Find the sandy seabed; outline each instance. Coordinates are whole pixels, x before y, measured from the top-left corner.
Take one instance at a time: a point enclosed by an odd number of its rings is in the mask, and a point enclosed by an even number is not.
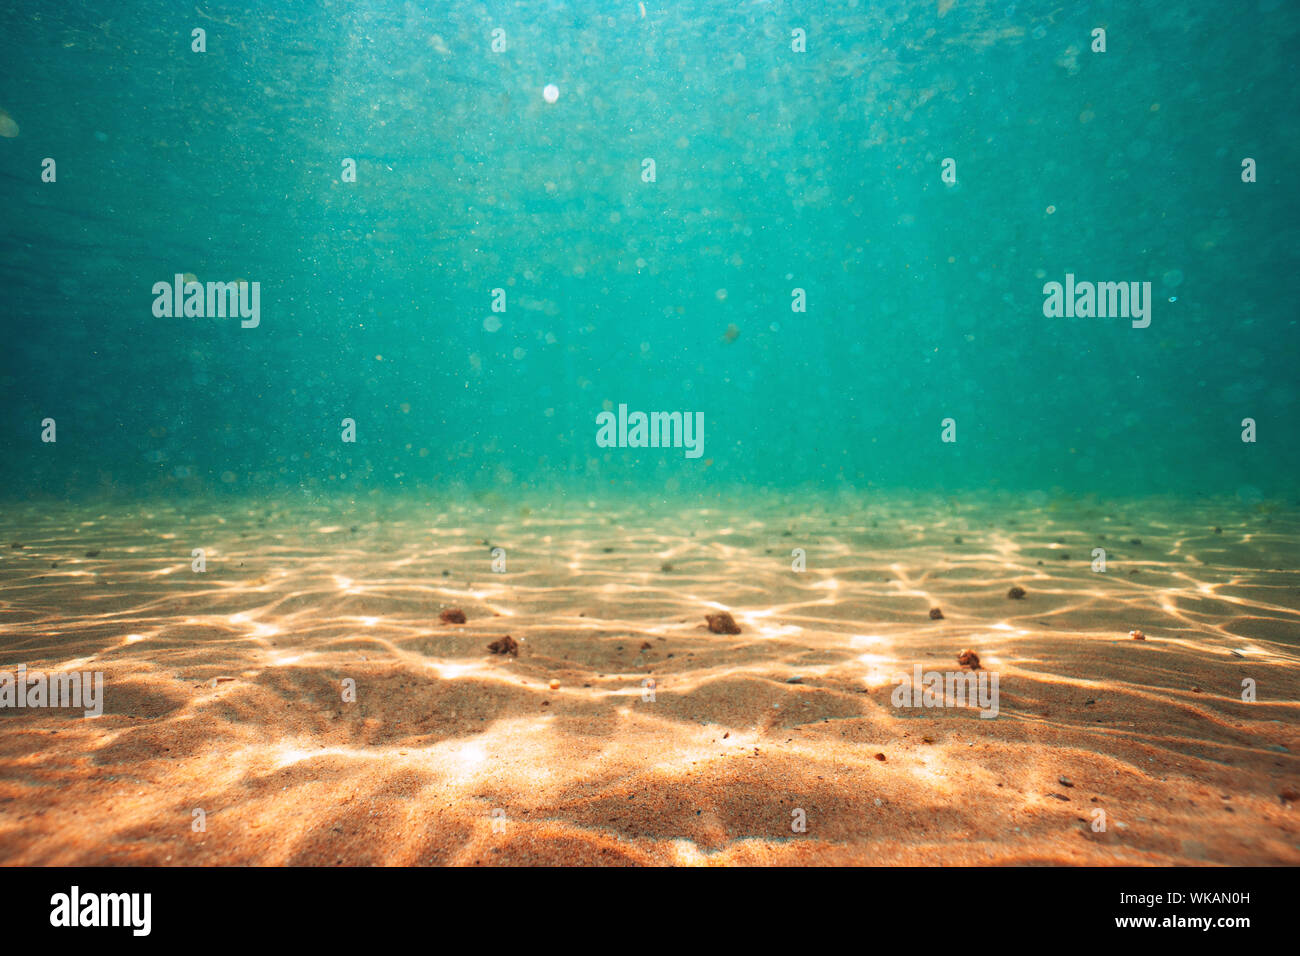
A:
[[[636,502],[525,506],[499,499],[461,508],[429,501],[368,499],[332,507],[262,502],[7,505],[0,513],[0,671],[104,673],[103,715],[68,709],[0,708],[0,863],[9,865],[974,864],[1299,864],[1300,510],[1227,502],[1132,501],[1116,504],[786,498],[685,509]],[[896,707],[896,683],[922,670],[954,673],[966,648],[999,680],[999,715],[986,720],[972,707]],[[731,612],[742,633],[710,633],[704,615]],[[507,633],[518,643],[518,657],[488,652]],[[462,608],[467,624],[441,624],[441,610]],[[506,573],[492,572],[494,547],[505,549]],[[1093,571],[1093,548],[1106,548],[1106,572]],[[205,549],[206,572],[192,571],[192,549]],[[794,548],[806,551],[806,571],[792,571]]]

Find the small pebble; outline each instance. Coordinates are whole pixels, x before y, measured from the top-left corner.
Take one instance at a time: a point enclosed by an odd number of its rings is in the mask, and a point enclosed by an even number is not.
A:
[[[560,687],[560,681],[557,679],[551,679],[549,683],[549,689],[554,690],[558,690]]]
[[[1130,638],[1134,640],[1143,641],[1145,640],[1145,636],[1143,632],[1135,629],[1129,632]]]
[[[1007,599],[1020,600],[1025,598],[1027,593],[1021,586],[1012,586],[1007,593]]]
[[[944,615],[941,609],[936,607],[930,609],[929,616],[931,620],[944,620]]]

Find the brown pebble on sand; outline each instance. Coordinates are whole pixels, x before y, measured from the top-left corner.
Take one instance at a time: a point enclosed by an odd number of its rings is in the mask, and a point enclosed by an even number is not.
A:
[[[977,654],[973,650],[965,649],[959,655],[957,659],[960,665],[964,666],[968,666],[973,669],[980,669],[980,660]]]
[[[518,643],[508,634],[497,640],[492,642],[487,646],[491,653],[496,654],[508,654],[518,657]]]
[[[886,761],[886,754],[877,752],[875,755],[875,759],[879,761]]]
[[[651,649],[653,647],[652,643],[648,641],[644,641],[639,649],[643,651],[647,649]]]
[[[1020,600],[1025,598],[1027,593],[1021,586],[1012,586],[1007,593],[1007,599]]]
[[[1130,639],[1141,641],[1145,640],[1145,636],[1143,632],[1135,629],[1129,632]]]
[[[944,620],[944,615],[941,609],[936,607],[930,609],[929,616],[931,620]]]
[[[442,611],[440,615],[440,621],[445,624],[463,624],[467,622],[466,614],[460,608],[447,608]]]
[[[1279,797],[1285,802],[1295,802],[1300,799],[1300,793],[1294,788],[1289,787],[1282,790]]]
[[[742,630],[728,612],[723,611],[718,613],[705,615],[709,630],[714,633],[721,634],[740,634]]]
[[[672,572],[674,569],[673,565],[669,562],[663,562],[661,565],[661,572]]]

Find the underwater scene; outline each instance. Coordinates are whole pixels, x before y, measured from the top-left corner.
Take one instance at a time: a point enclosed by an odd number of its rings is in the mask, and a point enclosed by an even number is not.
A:
[[[1300,330],[1297,325],[1300,5],[1279,0],[1057,3],[1004,0],[197,0],[0,1],[0,866],[1300,865]]]

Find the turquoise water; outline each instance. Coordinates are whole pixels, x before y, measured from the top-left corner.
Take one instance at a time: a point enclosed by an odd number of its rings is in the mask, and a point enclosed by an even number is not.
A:
[[[988,488],[1065,495],[1218,495],[1294,499],[1297,469],[1296,186],[1300,140],[1294,103],[1300,7],[1286,3],[748,2],[744,3],[203,3],[11,4],[0,7],[0,234],[5,348],[0,353],[0,484],[9,498],[305,493],[322,500],[372,491],[724,497],[747,490],[913,490],[954,494]],[[256,327],[233,317],[155,315],[155,285],[188,273],[202,283],[243,279],[260,289]],[[601,447],[596,416],[619,407],[703,416],[702,449]],[[1044,285],[1077,281],[1149,284],[1149,326],[1121,317],[1046,316]],[[191,50],[193,29],[205,29],[206,53]],[[1243,419],[1254,420],[1257,441],[1242,442]],[[42,182],[43,159],[55,160],[55,182]]]

